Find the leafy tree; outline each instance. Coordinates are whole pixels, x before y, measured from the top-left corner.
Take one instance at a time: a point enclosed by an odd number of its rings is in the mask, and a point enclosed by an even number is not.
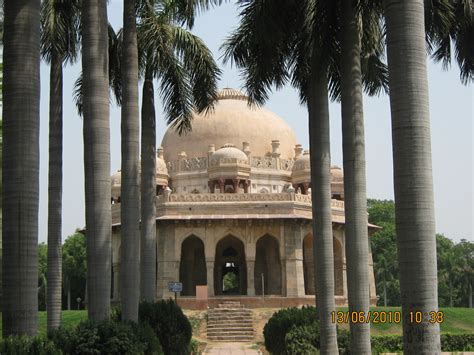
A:
[[[63,260],[63,271],[64,285],[68,309],[71,307],[71,298],[74,302],[79,297],[83,300],[85,300],[86,277],[87,272],[86,255],[86,243],[84,235],[78,232],[75,233],[67,238],[63,245],[63,252],[62,256]]]
[[[46,308],[47,279],[47,248],[48,250],[47,244],[43,243],[38,244],[38,309],[43,312]]]

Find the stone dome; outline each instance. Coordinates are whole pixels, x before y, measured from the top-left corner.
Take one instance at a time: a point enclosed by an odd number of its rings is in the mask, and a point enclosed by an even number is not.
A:
[[[249,142],[249,149],[252,156],[264,156],[272,151],[272,140],[280,140],[279,150],[282,158],[293,158],[296,141],[296,137],[292,129],[278,116],[265,108],[248,105],[248,98],[245,94],[238,90],[227,88],[218,92],[218,99],[213,110],[207,114],[194,114],[192,125],[192,131],[181,136],[171,127],[166,131],[162,141],[165,161],[174,161],[178,159],[178,154],[184,151],[188,158],[201,157],[207,157],[208,147],[213,144],[218,147],[230,142],[240,148],[243,142]]]
[[[232,144],[227,143],[223,146],[214,153],[213,154],[211,158],[211,164],[216,163],[221,160],[226,159],[235,159],[237,163],[238,162],[248,162],[248,158],[246,154],[241,150],[237,148]]]
[[[331,180],[334,182],[343,182],[343,171],[341,167],[333,165],[332,167],[331,165]]]
[[[121,184],[121,170],[116,171],[111,177],[111,185],[114,186],[120,186]]]
[[[300,171],[310,170],[310,156],[308,151],[306,150],[303,155],[302,155],[297,159],[295,161],[292,170],[293,173]]]

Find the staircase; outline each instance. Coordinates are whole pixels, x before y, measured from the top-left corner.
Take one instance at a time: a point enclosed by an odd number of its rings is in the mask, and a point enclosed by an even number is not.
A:
[[[207,338],[212,341],[235,342],[249,342],[254,340],[254,334],[252,312],[250,309],[243,308],[239,301],[225,301],[216,308],[208,310],[207,333]]]

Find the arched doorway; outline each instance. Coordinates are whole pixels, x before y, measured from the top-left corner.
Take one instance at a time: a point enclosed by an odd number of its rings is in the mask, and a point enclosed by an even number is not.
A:
[[[216,246],[214,273],[214,283],[215,295],[245,295],[247,288],[247,273],[244,243],[234,236],[228,235],[219,241]]]
[[[207,275],[205,257],[204,248],[204,244],[201,239],[193,235],[188,237],[182,242],[181,249],[180,269],[179,274],[179,279],[183,284],[183,289],[181,293],[182,296],[196,296],[196,285],[207,285]]]
[[[305,295],[315,295],[315,275],[313,247],[313,238],[312,234],[309,234],[304,237],[303,242],[303,269],[304,275]]]
[[[267,295],[282,295],[282,287],[281,266],[278,241],[275,237],[269,235],[265,235],[258,240],[256,246],[256,257],[254,273],[255,291],[256,295],[262,295],[262,275],[263,273],[264,285],[264,293]]]
[[[340,242],[335,238],[333,240],[334,266],[334,273],[335,291],[335,295],[344,295],[343,278],[343,257],[342,246]]]

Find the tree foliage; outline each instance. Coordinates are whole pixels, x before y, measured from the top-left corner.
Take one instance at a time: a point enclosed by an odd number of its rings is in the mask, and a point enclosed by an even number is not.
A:
[[[369,222],[382,227],[382,229],[373,234],[370,238],[376,283],[377,295],[379,295],[379,305],[384,305],[384,294],[386,293],[388,307],[400,305],[400,297],[395,224],[395,206],[393,201],[368,199]],[[474,243],[464,239],[456,243],[442,234],[437,234],[438,286],[439,307],[468,307],[474,283]]]

